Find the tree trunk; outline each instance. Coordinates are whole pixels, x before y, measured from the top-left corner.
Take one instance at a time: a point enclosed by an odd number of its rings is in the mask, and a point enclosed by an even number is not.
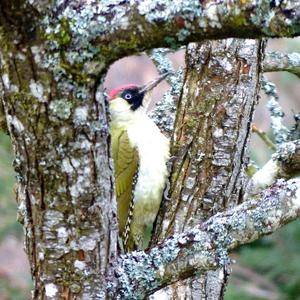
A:
[[[258,97],[262,58],[264,47],[263,42],[252,40],[246,40],[229,39],[219,41],[196,44],[190,44],[186,54],[186,73],[182,93],[177,108],[177,115],[171,149],[172,154],[175,158],[172,171],[170,194],[171,201],[165,200],[156,229],[155,240],[162,240],[170,235],[188,230],[203,222],[216,213],[232,207],[241,202],[247,180],[245,174],[245,170],[248,160],[248,149],[250,126]],[[224,291],[229,271],[224,267],[192,279],[177,283],[168,288],[166,292],[171,299],[223,299]]]
[[[92,80],[87,83],[69,79],[63,74],[55,74],[50,66],[42,65],[49,60],[38,35],[33,41],[17,24],[11,23],[12,19],[2,13],[1,20],[7,30],[0,35],[0,42],[2,46],[0,59],[1,71],[1,98],[15,154],[14,167],[17,174],[17,199],[19,207],[19,219],[23,223],[25,232],[25,246],[30,263],[34,286],[33,299],[96,299],[106,294],[106,277],[110,263],[116,255],[117,225],[112,162],[110,158],[110,139],[108,127],[107,104],[102,96],[96,97],[98,82]]]

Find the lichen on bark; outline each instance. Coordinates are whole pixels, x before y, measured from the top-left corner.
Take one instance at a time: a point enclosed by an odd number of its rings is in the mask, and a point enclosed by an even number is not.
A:
[[[244,172],[248,161],[247,147],[249,140],[249,122],[251,122],[258,97],[263,45],[253,40],[239,40],[232,39],[220,41],[188,45],[186,57],[186,73],[182,94],[177,107],[177,115],[171,149],[172,155],[176,158],[173,165],[170,192],[171,201],[165,200],[156,229],[156,240],[160,240],[169,235],[193,228],[196,224],[200,224],[214,214],[227,208],[233,207],[240,202],[247,180]],[[226,267],[223,271],[216,271],[222,274],[223,280],[218,283],[212,278],[220,278],[211,273],[211,280],[204,275],[195,281],[179,283],[171,288],[173,297],[182,297],[193,292],[194,287],[198,285],[197,292],[204,296],[213,291],[215,297],[221,297],[226,279]],[[220,286],[219,292],[216,286]]]
[[[207,256],[201,256],[201,247],[210,246],[195,240],[189,229],[196,224],[200,224],[213,213],[231,207],[240,201],[244,185],[245,149],[258,89],[262,44],[257,41],[242,41],[231,40],[190,46],[187,58],[188,70],[178,107],[172,150],[176,157],[171,178],[171,202],[165,202],[160,218],[164,214],[165,220],[158,220],[155,241],[174,233],[174,238],[146,251],[119,258],[117,251],[117,227],[113,172],[110,151],[107,104],[103,94],[102,82],[110,63],[124,56],[156,47],[175,47],[195,41],[228,37],[292,36],[300,34],[299,21],[299,4],[291,1],[242,1],[234,4],[230,1],[168,1],[163,4],[159,1],[67,1],[13,0],[0,3],[0,94],[1,98],[0,117],[4,114],[15,153],[14,165],[18,180],[17,197],[19,204],[19,218],[24,223],[26,248],[31,265],[31,272],[34,279],[34,299],[54,299],[61,297],[68,299],[102,299],[110,296],[107,292],[116,291],[119,298],[125,290],[133,291],[136,286],[141,286],[137,298],[186,276],[224,266],[227,258],[227,250],[231,245],[221,245],[223,233],[230,233],[225,221],[230,222],[230,215],[225,214],[221,220],[216,216],[207,224],[215,235],[219,234],[218,262],[208,263]],[[285,190],[292,211],[281,209],[282,215],[273,215],[271,219],[264,213],[272,203],[272,196],[266,204],[257,205],[260,214],[251,214],[254,203],[245,206],[250,212],[243,211],[246,218],[260,216],[254,221],[275,220],[274,226],[259,227],[260,231],[252,231],[254,238],[269,233],[297,216],[299,203],[299,181],[275,184],[268,192],[280,201],[279,189]],[[190,293],[208,291],[215,281],[215,273],[207,279],[203,275]],[[238,217],[232,220],[238,230],[246,224],[237,224]],[[150,262],[157,269],[140,269]],[[178,252],[188,259],[176,261]],[[176,237],[176,232],[186,229],[184,234]],[[218,287],[219,295],[224,290],[222,283]],[[197,227],[202,237],[208,233]],[[164,261],[159,261],[159,253],[164,253]],[[242,231],[238,237],[247,243]],[[226,276],[226,270],[220,269],[219,274]],[[214,258],[214,251],[204,253]],[[107,283],[112,279],[112,290]],[[224,56],[224,48],[229,54]]]
[[[0,63],[1,69],[1,101],[15,153],[14,167],[17,174],[17,197],[19,208],[19,218],[24,224],[26,250],[30,261],[31,273],[34,278],[33,299],[57,299],[63,296],[69,298],[96,299],[105,295],[106,277],[108,270],[108,264],[116,254],[117,226],[112,165],[110,158],[110,139],[109,134],[107,104],[102,96],[96,97],[97,87],[101,82],[94,78],[84,81],[67,70],[61,67],[57,52],[63,56],[65,44],[58,49],[51,49],[49,42],[43,32],[37,30],[35,38],[31,40],[20,34],[18,24],[13,24],[1,14],[1,24],[6,30],[1,36],[1,40],[7,47],[1,49]]]

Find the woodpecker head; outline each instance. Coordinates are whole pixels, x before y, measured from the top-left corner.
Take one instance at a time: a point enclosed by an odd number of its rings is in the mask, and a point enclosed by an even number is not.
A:
[[[120,117],[120,114],[132,113],[136,111],[143,106],[145,95],[158,85],[161,81],[165,79],[168,74],[167,72],[156,79],[142,86],[138,86],[134,84],[130,84],[118,87],[118,88],[111,90],[109,94],[110,108],[112,115],[112,120],[116,115]]]

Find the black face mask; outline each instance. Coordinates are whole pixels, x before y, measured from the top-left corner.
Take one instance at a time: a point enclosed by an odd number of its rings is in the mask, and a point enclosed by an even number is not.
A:
[[[121,97],[130,104],[131,109],[134,111],[140,107],[142,105],[145,93],[143,92],[141,93],[138,88],[134,88],[125,90],[121,93]]]

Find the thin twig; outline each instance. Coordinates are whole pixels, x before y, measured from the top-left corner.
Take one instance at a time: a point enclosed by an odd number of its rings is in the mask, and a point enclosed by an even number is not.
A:
[[[267,133],[261,130],[258,127],[257,128],[255,124],[252,124],[252,132],[256,133],[265,143],[268,147],[269,148],[273,151],[276,151],[276,147],[269,137],[268,137]]]

